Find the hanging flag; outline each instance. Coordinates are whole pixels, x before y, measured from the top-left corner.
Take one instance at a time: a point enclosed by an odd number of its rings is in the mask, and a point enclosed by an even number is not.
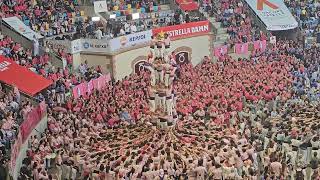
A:
[[[254,42],[254,50],[258,50],[262,52],[266,50],[267,44],[266,40],[261,41],[259,40],[255,41]]]
[[[239,43],[235,45],[235,53],[240,54],[248,54],[248,43]]]
[[[227,54],[227,50],[228,51],[227,45],[223,45],[225,46],[222,46],[214,48],[214,56],[219,57],[223,56],[223,55]]]

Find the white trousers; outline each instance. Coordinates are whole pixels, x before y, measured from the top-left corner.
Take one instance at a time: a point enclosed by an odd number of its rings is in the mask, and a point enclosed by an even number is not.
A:
[[[155,97],[155,109],[158,109],[159,107],[160,102],[160,98],[158,94],[156,94]]]
[[[164,81],[164,71],[163,70],[159,72],[158,70],[158,73],[160,73],[160,82],[163,83]]]
[[[149,99],[150,107],[151,112],[155,112],[156,107],[155,100],[153,100]]]
[[[164,82],[166,87],[169,87],[167,86],[171,85],[170,80],[170,73],[165,73],[165,75]]]
[[[156,53],[157,56],[155,57],[163,58],[163,48],[157,48],[156,52],[157,50],[157,55]]]
[[[164,97],[160,97],[160,107],[164,109],[162,110],[165,110],[166,98],[166,96],[162,96]]]
[[[169,116],[172,116],[173,115],[172,108],[172,99],[170,98],[171,99],[166,99],[166,111]]]

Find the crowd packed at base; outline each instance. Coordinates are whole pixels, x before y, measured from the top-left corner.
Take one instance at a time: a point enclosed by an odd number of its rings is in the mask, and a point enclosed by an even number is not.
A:
[[[274,46],[269,48],[264,52],[256,52],[248,59],[233,59],[227,55],[220,57],[218,64],[207,58],[200,64],[193,68],[191,64],[179,65],[174,89],[178,94],[177,109],[179,120],[174,130],[164,131],[154,128],[150,122],[152,118],[147,101],[149,80],[148,72],[144,72],[139,75],[133,74],[122,81],[111,83],[101,91],[97,91],[90,95],[81,97],[80,100],[71,100],[62,106],[53,105],[54,109],[49,109],[49,129],[40,137],[33,137],[30,142],[30,148],[24,165],[21,170],[21,178],[48,179],[237,179],[318,179],[320,156],[319,146],[320,108],[319,104],[320,94],[320,74],[319,61],[315,58],[318,54],[317,47],[306,49],[307,55],[300,51],[299,45],[289,41],[280,41]]]
[[[254,51],[248,59],[233,59],[227,55],[220,57],[218,63],[214,63],[206,56],[202,63],[193,68],[191,64],[178,65],[174,89],[178,96],[176,110],[179,116],[177,124],[173,130],[165,131],[157,129],[153,125],[148,103],[148,87],[150,83],[150,73],[146,71],[139,74],[133,74],[118,82],[111,82],[103,89],[77,99],[65,98],[65,94],[72,86],[84,81],[88,81],[101,75],[101,68],[89,68],[87,63],[80,64],[78,77],[69,73],[68,68],[55,70],[50,64],[48,54],[37,56],[30,50],[25,50],[17,43],[13,42],[11,38],[0,35],[0,53],[16,62],[54,81],[54,85],[46,93],[39,96],[41,100],[45,99],[48,105],[48,129],[39,137],[33,136],[29,143],[28,157],[24,160],[19,179],[33,179],[37,180],[56,179],[89,179],[100,180],[118,179],[143,180],[190,179],[198,180],[211,179],[215,180],[224,179],[270,179],[315,180],[320,179],[320,145],[319,141],[320,115],[320,74],[319,47],[311,45],[304,49],[300,42],[288,41],[278,41],[276,45],[270,46],[264,52]],[[34,30],[48,27],[56,34],[64,33],[61,29],[57,31],[55,24],[60,23],[60,14],[67,22],[71,12],[79,14],[76,1],[40,1],[36,4],[30,1],[12,1],[4,0],[0,6],[6,16],[19,16],[31,25]],[[12,91],[0,91],[0,176],[6,160],[5,155],[16,132],[20,121],[32,108],[32,103],[21,101],[19,90],[15,87]],[[267,38],[252,23],[246,6],[237,0],[221,0],[216,18],[227,28],[231,38],[228,44]],[[287,2],[301,19],[302,27],[308,32],[312,30],[314,34],[317,4],[307,3],[307,7],[300,3]],[[55,3],[54,7],[62,12],[56,12],[46,6]],[[62,51],[58,54],[70,61],[68,56]],[[214,4],[207,0],[208,5],[213,10]],[[64,23],[63,29],[74,25]],[[59,8],[59,6],[70,7],[71,9]],[[179,16],[179,22],[185,21]],[[52,27],[46,19],[53,23]],[[34,15],[29,13],[34,10]]]

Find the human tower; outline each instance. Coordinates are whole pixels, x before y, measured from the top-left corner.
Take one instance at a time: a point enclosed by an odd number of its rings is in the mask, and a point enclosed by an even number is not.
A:
[[[150,79],[151,77],[151,83],[149,89],[149,99],[150,109],[152,113],[153,118],[153,124],[157,127],[161,129],[171,129],[175,125],[177,120],[176,103],[177,95],[173,89],[175,74],[177,67],[174,58],[170,52],[170,39],[168,34],[159,33],[159,34],[152,38],[152,41],[150,47],[150,54],[146,68],[151,72]]]

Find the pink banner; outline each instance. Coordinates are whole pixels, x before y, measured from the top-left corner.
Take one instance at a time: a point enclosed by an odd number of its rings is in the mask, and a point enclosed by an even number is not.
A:
[[[98,90],[100,90],[100,84],[98,79],[94,79],[92,80],[93,82],[94,88]]]
[[[83,84],[80,84],[76,86],[73,88],[73,95],[76,99],[83,95],[84,94],[83,91]]]
[[[87,91],[89,95],[93,92],[94,88],[93,80],[92,80],[88,82],[87,85]]]
[[[235,53],[240,54],[248,54],[248,43],[239,43],[235,45]]]
[[[28,137],[32,131],[37,125],[40,122],[46,111],[46,106],[44,102],[42,102],[30,112],[29,113],[26,118],[20,126],[20,131],[22,138],[22,142],[24,142]]]
[[[226,44],[225,46],[224,44],[224,46],[214,48],[214,54],[216,57],[220,57],[226,54],[227,54],[228,49]]]
[[[108,74],[98,77],[100,78],[94,79],[89,82],[82,83],[74,87],[72,91],[73,91],[73,97],[76,99],[83,95],[85,95],[88,91],[88,94],[90,94],[95,90],[99,90],[106,86],[107,82],[109,82],[111,79],[110,74]]]
[[[254,41],[254,50],[258,50],[262,52],[266,50],[267,44],[266,40],[260,41],[259,39],[258,41]]]
[[[16,164],[16,160],[20,152],[21,147],[23,143],[22,141],[22,137],[20,131],[16,139],[12,149],[11,150],[11,154],[9,167],[9,171],[12,173],[14,171]]]

